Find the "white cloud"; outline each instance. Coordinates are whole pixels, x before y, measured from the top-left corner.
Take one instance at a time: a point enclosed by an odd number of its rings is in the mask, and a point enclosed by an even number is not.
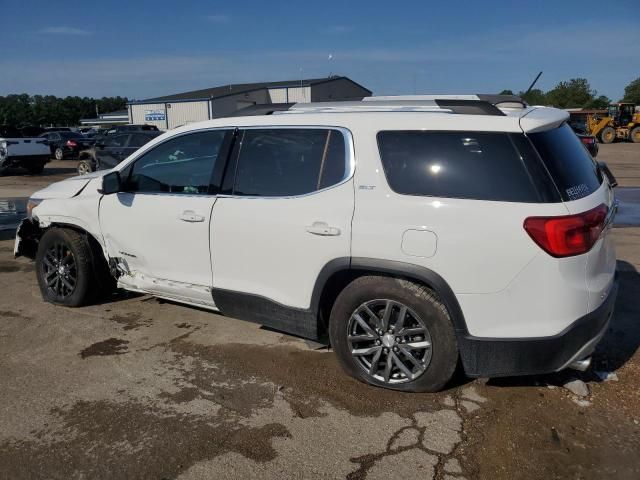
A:
[[[207,15],[206,18],[209,22],[217,24],[222,24],[229,23],[231,19],[228,15],[222,14],[216,14],[212,15]]]
[[[46,27],[38,32],[42,34],[55,35],[89,35],[93,32],[77,28],[71,27]]]

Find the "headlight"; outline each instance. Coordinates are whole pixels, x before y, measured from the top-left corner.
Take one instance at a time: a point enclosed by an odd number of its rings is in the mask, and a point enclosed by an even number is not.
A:
[[[42,202],[42,199],[30,198],[27,203],[27,208],[26,206],[27,214],[27,218],[31,219],[32,217],[32,212],[35,207]]]

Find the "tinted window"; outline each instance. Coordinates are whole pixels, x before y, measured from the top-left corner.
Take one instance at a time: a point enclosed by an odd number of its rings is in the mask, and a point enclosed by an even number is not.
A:
[[[129,145],[128,143],[129,148],[138,148],[144,145],[153,139],[158,135],[138,134],[133,134],[130,136]]]
[[[243,133],[238,161],[234,193],[238,195],[267,196],[292,196],[306,194],[338,183],[346,177],[345,142],[342,133],[336,130],[314,129],[250,129]]]
[[[59,134],[63,139],[80,138],[84,138],[82,135],[82,134],[75,132],[71,132],[61,131],[63,132],[59,132]]]
[[[209,194],[209,185],[215,163],[226,132],[221,130],[216,130],[189,134],[176,137],[158,145],[135,161],[130,171],[127,186],[130,191],[147,192],[163,192],[189,194]]]
[[[565,124],[555,129],[538,133],[533,133],[528,135],[550,173],[564,200],[575,200],[589,195],[599,188],[602,181],[595,162],[583,145],[569,126]]]
[[[105,146],[111,148],[124,147],[127,141],[127,135],[118,135],[111,137],[105,142]]]
[[[390,186],[394,191],[401,194],[518,202],[538,202],[542,201],[520,154],[507,133],[481,132],[390,131],[378,133],[378,144],[386,176]]]

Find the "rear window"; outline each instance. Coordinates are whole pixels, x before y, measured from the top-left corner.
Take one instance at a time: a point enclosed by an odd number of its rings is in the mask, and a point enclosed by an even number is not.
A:
[[[544,201],[536,188],[522,157],[516,148],[509,133],[499,132],[427,131],[383,131],[378,133],[378,144],[385,173],[390,186],[398,194],[485,200],[536,203]]]
[[[602,178],[595,162],[584,146],[569,126],[565,124],[557,128],[544,132],[527,134],[535,147],[560,192],[563,200],[568,201],[580,199],[589,195],[598,189],[602,182]]]

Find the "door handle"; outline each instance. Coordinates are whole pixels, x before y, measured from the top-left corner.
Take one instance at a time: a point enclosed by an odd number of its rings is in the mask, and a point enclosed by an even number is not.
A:
[[[306,231],[312,234],[322,236],[338,236],[341,232],[339,228],[329,226],[326,222],[320,222],[316,221],[311,225],[306,227]]]
[[[179,215],[179,219],[183,221],[192,223],[199,222],[203,222],[205,219],[205,217],[201,215],[197,214],[192,210],[185,210]]]

